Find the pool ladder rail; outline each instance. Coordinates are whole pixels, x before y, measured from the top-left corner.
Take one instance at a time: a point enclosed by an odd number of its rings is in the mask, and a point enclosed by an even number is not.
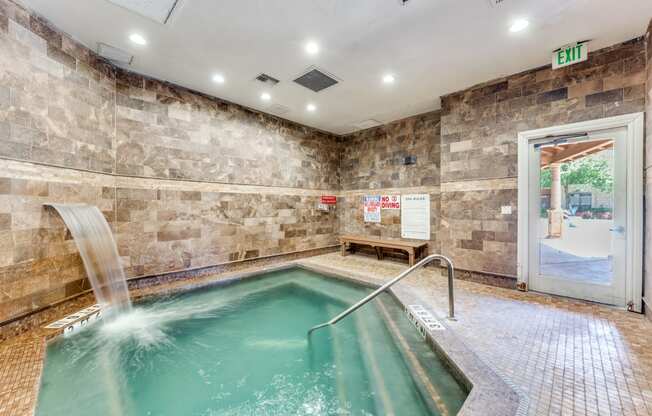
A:
[[[389,288],[416,270],[426,265],[435,260],[439,260],[445,262],[447,266],[448,272],[449,319],[454,321],[454,289],[453,285],[454,275],[454,267],[452,262],[448,257],[438,254],[433,254],[426,257],[391,280],[380,287],[370,294],[336,316],[330,320],[321,324],[315,326],[308,330],[308,336],[314,331],[327,326],[334,325],[342,319],[355,311],[364,305],[369,302]]]

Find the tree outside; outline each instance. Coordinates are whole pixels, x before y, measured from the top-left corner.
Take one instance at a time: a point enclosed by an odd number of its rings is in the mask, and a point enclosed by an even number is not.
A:
[[[560,167],[560,180],[564,197],[569,195],[569,187],[575,185],[581,185],[588,186],[597,191],[604,193],[611,193],[613,189],[614,181],[612,170],[607,160],[590,156],[568,162],[562,163]],[[551,187],[552,178],[550,169],[541,170],[540,179],[540,185],[542,189]],[[564,209],[570,209],[569,203],[569,199],[566,197]]]

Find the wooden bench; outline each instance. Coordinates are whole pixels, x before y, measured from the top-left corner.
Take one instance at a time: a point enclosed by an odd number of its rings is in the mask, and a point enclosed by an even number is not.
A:
[[[351,235],[342,235],[340,238],[342,256],[348,255],[348,249],[352,249],[351,245],[360,245],[369,246],[375,249],[377,255],[379,260],[383,260],[383,248],[405,251],[408,255],[409,263],[410,266],[414,265],[417,259],[424,255],[427,255],[428,247],[427,242],[420,242],[401,240],[396,240],[382,239],[371,237]]]

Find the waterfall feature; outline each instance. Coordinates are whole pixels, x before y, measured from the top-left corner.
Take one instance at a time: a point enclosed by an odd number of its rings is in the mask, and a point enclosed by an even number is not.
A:
[[[103,215],[96,206],[84,204],[48,204],[58,212],[70,231],[79,250],[89,279],[96,298],[105,316],[122,313],[132,308],[124,272],[121,266],[116,244],[108,223]]]

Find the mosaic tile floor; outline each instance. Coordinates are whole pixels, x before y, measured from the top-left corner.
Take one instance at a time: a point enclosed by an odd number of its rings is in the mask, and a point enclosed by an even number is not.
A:
[[[516,385],[529,399],[527,415],[652,415],[652,324],[641,315],[591,303],[532,293],[525,293],[463,281],[455,281],[457,321],[448,323],[470,347],[497,371]],[[392,277],[408,266],[386,260],[381,262],[373,258],[356,255],[344,257],[334,253],[303,260],[303,262],[351,273],[377,276],[383,279]],[[417,272],[414,277],[407,278],[406,283],[418,287],[423,297],[441,316],[445,316],[447,308],[446,281],[434,268]]]
[[[498,372],[517,386],[528,398],[528,415],[652,415],[652,324],[640,315],[586,302],[492,287],[465,281],[456,281],[456,321],[448,323],[471,349]],[[34,406],[44,350],[43,337],[46,331],[39,329],[0,343],[0,416],[30,415]],[[383,281],[405,269],[407,265],[386,260],[381,262],[361,255],[341,257],[337,252],[301,260],[305,263],[350,274],[363,275]],[[422,301],[431,305],[442,317],[447,311],[446,280],[435,268],[417,272],[402,283],[413,286],[422,296]],[[62,316],[86,306],[82,301],[61,312]],[[186,282],[174,282],[172,286],[182,285]]]

